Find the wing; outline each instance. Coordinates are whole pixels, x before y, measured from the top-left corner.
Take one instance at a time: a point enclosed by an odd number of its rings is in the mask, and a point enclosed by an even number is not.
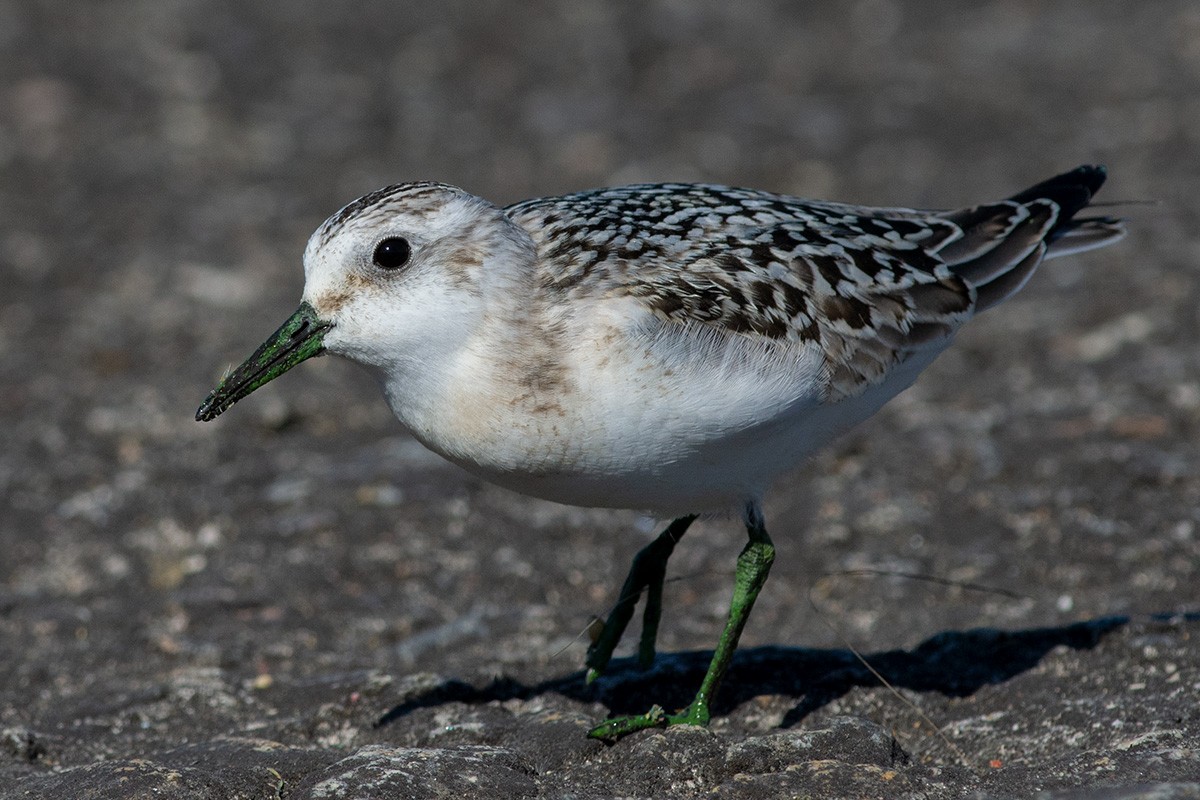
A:
[[[1107,243],[1122,233],[1115,219],[1071,221],[1103,180],[1102,168],[1085,167],[1034,187],[1009,200],[950,212],[873,208],[804,200],[758,191],[706,185],[662,184],[625,187],[524,202],[505,210],[531,233],[539,252],[539,279],[544,289],[574,297],[632,296],[641,299],[652,314],[670,323],[699,323],[728,333],[788,345],[815,343],[823,354],[826,400],[836,400],[863,392],[916,352],[947,347],[956,330],[972,315],[1007,298],[1024,284],[1056,240],[1075,249]]]

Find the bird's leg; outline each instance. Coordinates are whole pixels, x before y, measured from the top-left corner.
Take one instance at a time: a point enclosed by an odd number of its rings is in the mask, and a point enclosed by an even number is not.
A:
[[[675,547],[697,515],[689,515],[675,520],[652,542],[636,554],[617,601],[596,641],[589,647],[586,662],[588,669],[586,680],[589,684],[602,674],[627,626],[643,588],[647,589],[647,601],[644,611],[644,622],[639,651],[639,662],[644,669],[654,661],[656,636],[661,615],[663,587],[667,562]]]
[[[611,719],[591,730],[589,737],[612,741],[639,730],[676,724],[707,725],[710,718],[710,707],[730,662],[753,605],[767,578],[774,559],[774,547],[765,529],[761,513],[756,503],[748,503],[745,512],[749,542],[738,557],[734,589],[729,616],[699,690],[691,704],[678,714],[668,714],[657,705],[644,715]]]

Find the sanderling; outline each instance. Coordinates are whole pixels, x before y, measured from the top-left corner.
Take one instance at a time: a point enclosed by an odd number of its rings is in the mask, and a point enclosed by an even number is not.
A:
[[[640,657],[645,664],[653,658],[667,557],[698,513],[740,509],[750,538],[739,558],[729,618],[692,705],[673,715],[656,706],[644,715],[607,720],[590,734],[608,740],[651,726],[708,723],[711,703],[775,555],[760,512],[760,497],[775,477],[871,414],[914,381],[969,318],[1015,294],[1043,260],[1106,245],[1124,235],[1120,220],[1102,216],[1077,217],[1105,180],[1104,167],[1083,166],[1003,200],[951,212],[862,207],[713,185],[655,184],[603,189],[497,207],[456,187],[432,182],[398,184],[366,195],[333,214],[310,238],[304,256],[306,283],[300,308],[248,360],[227,376],[198,409],[197,420],[212,420],[241,398],[308,358],[329,351],[377,369],[394,414],[425,446],[478,475],[519,492],[563,503],[647,510],[676,520],[636,556],[617,604],[588,655],[589,680],[604,670],[643,590],[647,593]]]

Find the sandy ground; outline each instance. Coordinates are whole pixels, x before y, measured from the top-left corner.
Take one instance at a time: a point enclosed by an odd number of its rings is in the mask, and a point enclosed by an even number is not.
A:
[[[0,2],[0,751],[0,796],[54,798],[661,797],[1200,798],[1199,274],[1200,7],[1191,2],[766,3],[486,3],[455,11],[440,3],[6,2]],[[711,728],[644,732],[609,748],[583,737],[605,715],[687,702],[721,624],[742,533],[730,520],[697,524],[672,561],[658,668],[641,674],[626,660],[589,690],[580,673],[587,621],[608,609],[630,557],[657,525],[634,514],[563,508],[491,488],[421,450],[392,420],[369,376],[330,358],[304,365],[208,426],[191,421],[195,407],[225,368],[243,359],[298,303],[305,238],[338,206],[379,185],[410,179],[447,180],[499,202],[638,180],[704,180],[876,204],[951,206],[1000,196],[1085,161],[1111,166],[1103,199],[1158,201],[1125,208],[1131,235],[1117,247],[1048,265],[1016,300],[973,323],[910,393],[774,488],[765,510],[780,552]],[[843,572],[869,568],[1003,588],[1008,594]],[[849,642],[898,688],[889,692],[852,657]]]

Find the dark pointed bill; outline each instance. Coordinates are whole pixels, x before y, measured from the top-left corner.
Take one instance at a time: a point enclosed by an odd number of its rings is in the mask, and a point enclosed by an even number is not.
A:
[[[320,320],[311,305],[303,302],[294,314],[242,364],[222,380],[203,402],[196,413],[196,421],[212,421],[236,402],[308,358],[321,354],[324,349],[323,341],[324,335],[331,325]]]

